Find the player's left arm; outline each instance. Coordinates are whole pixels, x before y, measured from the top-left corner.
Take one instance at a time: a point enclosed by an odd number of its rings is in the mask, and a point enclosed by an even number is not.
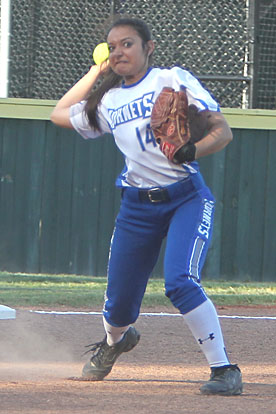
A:
[[[219,151],[223,149],[226,145],[230,143],[233,138],[232,132],[227,122],[221,112],[208,111],[207,124],[207,133],[204,138],[199,141],[195,144],[196,148],[195,159],[197,159],[205,156]]]

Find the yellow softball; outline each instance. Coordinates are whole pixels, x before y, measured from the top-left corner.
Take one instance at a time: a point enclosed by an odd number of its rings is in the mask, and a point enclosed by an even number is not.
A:
[[[103,43],[101,43],[96,46],[93,52],[93,59],[96,65],[99,65],[109,58],[109,48],[107,43],[105,42]]]

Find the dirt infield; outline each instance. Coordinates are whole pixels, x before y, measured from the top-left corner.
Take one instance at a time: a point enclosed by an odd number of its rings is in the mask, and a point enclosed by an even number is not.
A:
[[[243,372],[244,386],[244,395],[235,397],[203,396],[199,393],[199,386],[209,378],[209,369],[203,355],[180,316],[141,316],[135,325],[141,334],[141,341],[134,350],[121,356],[111,374],[103,382],[74,381],[68,378],[78,376],[88,356],[81,356],[85,349],[85,345],[102,339],[103,333],[101,315],[61,315],[32,313],[27,310],[18,310],[16,320],[0,320],[0,414],[7,414],[95,414],[121,413],[126,414],[148,414],[213,413],[234,414],[238,413],[265,414],[276,414],[276,319],[240,319],[220,318],[229,355],[233,363],[238,362]],[[276,308],[218,308],[219,315],[266,316],[276,316]]]

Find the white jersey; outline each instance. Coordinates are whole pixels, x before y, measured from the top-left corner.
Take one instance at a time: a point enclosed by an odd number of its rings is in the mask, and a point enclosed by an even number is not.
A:
[[[73,105],[70,110],[70,120],[75,130],[86,139],[96,138],[106,133],[112,134],[118,147],[125,157],[125,167],[116,183],[118,187],[133,186],[140,188],[149,188],[159,186],[166,186],[183,179],[190,174],[197,173],[198,169],[198,163],[177,165],[169,161],[156,144],[150,125],[150,120],[153,104],[165,85],[178,91],[182,88],[186,88],[189,104],[195,104],[200,110],[207,109],[214,111],[220,111],[217,103],[201,85],[198,80],[187,71],[175,66],[170,69],[150,68],[142,79],[131,85],[123,84],[119,87],[109,90],[104,96],[98,108],[98,118],[101,132],[91,128],[84,110],[86,101]]]

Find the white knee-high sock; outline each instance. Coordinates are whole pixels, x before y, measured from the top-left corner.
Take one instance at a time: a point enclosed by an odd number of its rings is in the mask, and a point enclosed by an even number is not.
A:
[[[211,368],[212,367],[217,367],[230,364],[225,348],[223,337],[216,309],[210,299],[207,299],[206,301],[193,310],[183,315],[183,317],[204,354]]]
[[[123,337],[126,331],[128,330],[129,326],[119,327],[115,327],[111,325],[106,321],[104,317],[103,318],[103,322],[107,337],[107,344],[110,346],[114,345],[119,342]]]

